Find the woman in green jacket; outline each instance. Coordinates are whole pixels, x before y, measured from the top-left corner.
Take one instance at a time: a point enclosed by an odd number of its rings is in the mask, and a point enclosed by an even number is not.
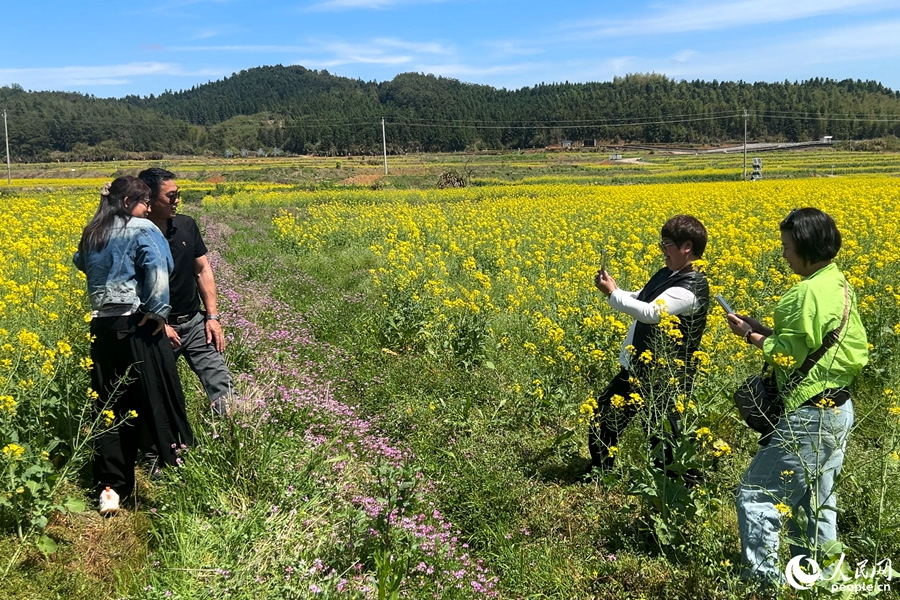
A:
[[[785,520],[795,539],[806,539],[807,547],[791,547],[792,556],[806,555],[812,560],[827,553],[837,538],[835,480],[842,468],[848,435],[855,417],[848,387],[868,361],[868,346],[853,290],[833,260],[841,246],[841,236],[832,217],[816,208],[794,209],[780,224],[783,256],[794,273],[803,277],[778,300],[771,330],[750,317],[728,314],[731,331],[761,350],[766,361],[773,366],[784,410],[767,445],[761,447],[742,477],[736,499],[745,576],[777,584],[784,581],[784,572],[776,566],[781,525]],[[839,337],[803,376],[797,369],[824,344],[827,335],[840,327]],[[805,532],[799,527],[801,512],[805,518]]]

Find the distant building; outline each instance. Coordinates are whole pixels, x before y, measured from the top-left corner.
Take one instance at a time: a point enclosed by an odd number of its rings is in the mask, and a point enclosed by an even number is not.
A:
[[[824,135],[820,140],[820,142],[829,144],[833,142],[833,136],[829,135]]]

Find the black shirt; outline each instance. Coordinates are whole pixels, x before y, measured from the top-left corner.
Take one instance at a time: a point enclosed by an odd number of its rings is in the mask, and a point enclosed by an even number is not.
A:
[[[195,265],[196,259],[207,254],[207,249],[200,234],[198,226],[193,218],[185,215],[176,215],[173,219],[169,220],[164,234],[169,244],[174,263],[174,268],[169,279],[171,312],[169,316],[178,316],[195,313],[200,310],[200,302]]]

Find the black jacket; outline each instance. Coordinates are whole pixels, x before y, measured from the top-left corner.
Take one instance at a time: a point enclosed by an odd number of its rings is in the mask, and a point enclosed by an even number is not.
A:
[[[636,323],[633,339],[634,353],[631,360],[631,370],[643,380],[649,375],[647,367],[639,358],[644,351],[650,349],[655,358],[663,351],[669,359],[681,359],[686,367],[678,370],[683,389],[689,393],[693,376],[692,356],[699,349],[702,336],[706,326],[709,304],[709,286],[707,278],[702,272],[690,270],[673,275],[669,268],[663,268],[654,274],[638,295],[637,300],[650,303],[668,289],[678,287],[691,291],[700,303],[701,309],[697,312],[678,315],[680,323],[676,326],[682,333],[681,339],[677,341],[672,339],[656,324]]]

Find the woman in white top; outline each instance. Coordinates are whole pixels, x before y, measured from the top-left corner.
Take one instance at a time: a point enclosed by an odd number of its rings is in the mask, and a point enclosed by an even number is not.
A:
[[[613,465],[618,438],[641,407],[648,403],[652,420],[659,421],[663,415],[667,417],[674,435],[680,435],[678,413],[671,410],[675,394],[690,394],[694,372],[691,367],[693,354],[698,350],[706,322],[709,305],[709,285],[704,274],[694,269],[693,262],[703,256],[707,243],[707,231],[700,221],[691,216],[679,215],[668,220],[662,227],[660,246],[665,258],[665,266],[655,273],[640,291],[632,292],[619,289],[614,279],[603,269],[595,275],[595,286],[608,296],[610,306],[634,318],[623,343],[619,359],[621,369],[597,400],[598,409],[589,431],[590,469],[610,469]],[[673,337],[659,327],[664,308],[665,314],[678,316],[678,322],[674,325],[681,333]],[[662,351],[668,359],[664,374],[654,372],[655,361],[645,359]],[[652,431],[660,431],[661,427],[652,427]],[[631,395],[638,393],[640,400]]]

